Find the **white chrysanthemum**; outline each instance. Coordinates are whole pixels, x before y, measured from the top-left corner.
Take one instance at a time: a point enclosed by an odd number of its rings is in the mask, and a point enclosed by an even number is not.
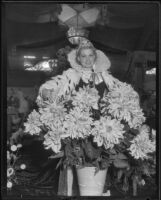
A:
[[[145,119],[144,113],[143,113],[141,108],[137,108],[139,109],[133,110],[132,114],[133,112],[132,118],[131,116],[131,120],[128,121],[128,123],[131,129],[132,128],[137,128],[141,126],[145,121],[146,117]]]
[[[16,145],[13,145],[10,147],[11,151],[15,152],[13,151],[17,151],[17,146]]]
[[[111,148],[116,144],[118,144],[120,143],[120,139],[124,138],[123,137],[124,129],[123,131],[124,126],[117,120],[116,119],[112,119],[109,117],[101,117],[99,121],[96,121],[92,124],[95,126],[92,130],[92,134],[94,137],[94,142],[96,142],[98,146],[100,146],[104,145],[104,146],[106,149]]]
[[[143,178],[140,183],[140,184],[144,186],[145,184],[145,180]]]
[[[51,149],[54,150],[52,151],[56,153],[60,152],[61,146],[61,139],[59,134],[52,131],[49,131],[44,137],[44,141],[43,143],[45,147],[45,149]]]
[[[74,108],[74,109],[70,111],[70,113],[66,115],[66,118],[63,126],[67,133],[69,134],[71,138],[83,138],[90,135],[91,127],[91,123],[92,125],[93,119],[89,116],[89,112],[83,112],[77,107]]]
[[[26,165],[25,164],[21,164],[20,167],[22,170],[26,169]]]
[[[12,182],[8,181],[7,183],[7,187],[8,189],[12,188],[13,185]]]
[[[64,120],[66,113],[66,109],[62,106],[64,105],[60,105],[56,104],[58,105],[52,105],[46,108],[40,108],[39,111],[41,116],[40,117],[40,121],[47,127],[52,128],[53,126],[56,127],[61,127]]]
[[[97,107],[98,101],[100,97],[98,94],[98,92],[95,88],[91,88],[88,86],[86,87],[80,88],[79,91],[74,93],[73,102],[72,102],[74,106],[80,106],[78,107],[82,109],[86,108]]]
[[[135,128],[140,126],[145,120],[145,118],[141,108],[140,109],[139,101],[139,97],[137,93],[138,92],[135,92],[131,86],[125,83],[121,83],[120,81],[120,84],[115,85],[107,95],[106,94],[105,101],[107,101],[109,103],[107,107],[103,108],[102,111],[103,112],[107,110],[110,115],[111,113],[111,115],[119,120],[124,120],[129,123],[130,128]]]
[[[7,177],[11,177],[9,176],[13,175],[14,171],[15,170],[11,167],[7,169]]]
[[[28,119],[26,123],[24,123],[25,128],[25,132],[27,132],[31,134],[31,135],[38,134],[39,134],[41,130],[40,127],[42,124],[40,121],[40,115],[37,111],[36,113],[36,110],[33,110],[33,112],[29,114]]]
[[[148,153],[151,153],[155,151],[156,145],[155,147],[155,142],[152,142],[149,138],[149,127],[145,125],[143,125],[139,130],[139,134],[130,142],[132,143],[129,149],[130,153],[135,159],[139,159],[139,158],[143,160],[144,159],[148,159]]]

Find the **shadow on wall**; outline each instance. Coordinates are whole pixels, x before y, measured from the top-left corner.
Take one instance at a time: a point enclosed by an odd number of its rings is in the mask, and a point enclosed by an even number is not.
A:
[[[129,61],[129,59],[127,55],[126,54],[124,55],[118,55],[112,54],[108,55],[107,53],[107,55],[109,58],[111,62],[111,66],[110,71],[114,77],[115,76],[117,78],[122,81],[123,80],[126,73],[128,69]]]

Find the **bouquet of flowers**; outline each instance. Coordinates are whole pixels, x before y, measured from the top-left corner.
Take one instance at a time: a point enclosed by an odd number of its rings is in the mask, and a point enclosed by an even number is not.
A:
[[[54,153],[53,158],[61,157],[58,166],[62,164],[65,167],[74,165],[82,167],[83,166],[96,166],[96,172],[100,169],[104,169],[111,165],[118,168],[126,168],[128,171],[134,162],[140,163],[146,160],[150,160],[155,152],[155,138],[150,129],[145,123],[145,118],[139,103],[139,97],[132,87],[125,83],[119,82],[112,87],[110,87],[109,92],[101,99],[97,90],[93,87],[85,86],[82,88],[73,91],[60,98],[49,98],[45,100],[41,99],[41,104],[37,102],[39,106],[38,110],[33,110],[28,117],[28,121],[24,124],[25,128],[25,132],[43,137],[45,149],[52,149]]]

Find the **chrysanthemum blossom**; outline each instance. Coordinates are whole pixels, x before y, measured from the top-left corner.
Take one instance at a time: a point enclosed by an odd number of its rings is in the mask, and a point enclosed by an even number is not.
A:
[[[123,137],[124,129],[123,131],[124,126],[117,120],[115,119],[111,119],[111,117],[101,117],[100,120],[96,121],[93,123],[94,127],[92,130],[92,134],[94,137],[94,142],[96,142],[98,146],[102,146],[103,145],[106,149],[111,148],[113,148],[115,144],[119,144],[120,143],[120,139],[123,139],[124,135]]]
[[[62,126],[65,116],[66,112],[66,110],[63,105],[59,104],[53,104],[55,105],[51,105],[45,108],[41,108],[39,109],[40,115],[40,120],[42,124],[46,126],[46,127],[50,129],[52,126],[53,128],[53,126],[58,128]]]
[[[144,125],[145,126],[143,126],[138,130],[140,131],[138,135],[131,141],[131,144],[129,150],[131,155],[136,159],[143,159],[141,160],[147,159],[149,158],[148,154],[154,152],[156,147],[154,142],[152,142],[149,138],[149,127]]]
[[[90,135],[91,127],[91,125],[93,121],[92,117],[90,117],[89,112],[82,112],[80,108],[76,107],[74,109],[70,111],[70,113],[66,115],[65,121],[63,126],[65,131],[69,134],[72,139],[75,138],[84,138]]]
[[[132,116],[130,120],[129,119],[128,123],[131,129],[132,128],[137,129],[144,123],[146,118],[145,117],[143,112],[141,108],[139,110],[139,108],[135,110],[133,110],[133,114],[130,116]]]
[[[26,165],[25,164],[21,164],[20,167],[22,170],[26,169]]]
[[[102,112],[106,111],[114,117],[121,121],[122,120],[123,120],[129,124],[130,128],[136,128],[140,126],[145,120],[144,114],[141,109],[139,103],[139,97],[137,93],[135,92],[131,86],[125,83],[121,83],[113,87],[105,97],[104,100],[108,102],[108,106],[103,108]]]
[[[75,91],[73,94],[74,94],[72,103],[74,106],[78,106],[81,109],[85,109],[83,110],[90,109],[92,107],[97,108],[98,102],[98,101],[100,97],[98,94],[98,92],[95,88],[91,88],[88,86],[86,87],[80,88],[78,92]]]
[[[13,185],[12,182],[8,181],[7,183],[7,187],[8,189],[12,188]]]
[[[144,186],[145,184],[145,180],[143,178],[140,183],[142,183],[140,184]]]
[[[11,151],[15,152],[13,151],[17,151],[17,146],[16,145],[13,145],[10,147]]]
[[[32,110],[34,111],[30,113],[28,117],[28,119],[26,123],[24,123],[25,128],[25,132],[27,132],[32,135],[33,135],[37,134],[36,135],[40,133],[41,129],[40,127],[42,124],[40,121],[40,115],[36,110]]]
[[[59,134],[57,133],[52,132],[54,131],[49,131],[44,137],[44,143],[43,143],[45,147],[45,149],[52,149],[52,151],[56,153],[60,152],[61,146],[61,139]]]

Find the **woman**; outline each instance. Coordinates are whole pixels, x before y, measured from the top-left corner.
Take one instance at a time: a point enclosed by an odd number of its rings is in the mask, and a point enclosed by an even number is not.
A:
[[[71,66],[71,68],[66,71],[61,75],[54,77],[41,86],[39,91],[39,95],[37,99],[37,103],[41,106],[41,101],[42,99],[48,101],[55,99],[55,101],[59,101],[59,99],[74,90],[76,85],[81,84],[94,84],[97,88],[101,83],[108,84],[108,88],[111,84],[111,82],[115,81],[116,79],[109,74],[107,70],[109,69],[111,64],[109,60],[105,54],[101,51],[95,49],[91,42],[87,40],[83,40],[80,44],[78,48],[71,51],[68,55],[68,60]],[[108,82],[110,80],[109,84]],[[101,86],[100,89],[102,88]]]
[[[98,91],[101,98],[107,89],[112,87],[120,81],[116,79],[111,75],[109,74],[108,69],[110,68],[111,64],[107,56],[101,51],[96,49],[90,41],[86,40],[82,40],[79,45],[78,49],[73,49],[68,55],[68,60],[71,66],[71,68],[66,71],[61,75],[54,77],[48,81],[40,87],[39,94],[37,100],[38,105],[42,106],[43,103],[44,105],[44,101],[47,103],[53,102],[53,99],[56,102],[60,102],[62,97],[65,98],[66,95],[71,93],[74,89],[78,90],[79,87],[83,87],[85,85],[89,85],[96,88]],[[65,171],[67,170],[61,170],[60,173],[59,185],[58,194],[61,195],[69,196],[73,194],[73,190],[74,192],[78,188],[72,189],[72,185],[76,186],[76,183],[72,184],[73,182],[73,173],[71,170]],[[93,108],[93,117],[96,118],[99,116],[99,112],[98,108]],[[78,193],[74,193],[75,196]],[[75,175],[74,180],[75,182]]]

